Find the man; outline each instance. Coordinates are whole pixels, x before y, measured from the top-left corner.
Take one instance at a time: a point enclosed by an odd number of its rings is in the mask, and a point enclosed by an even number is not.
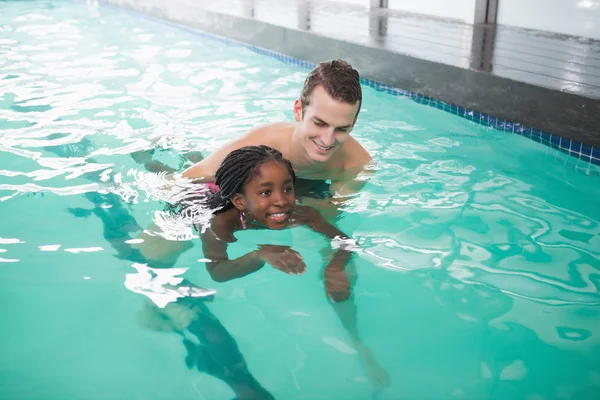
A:
[[[307,76],[300,98],[295,101],[293,110],[296,123],[274,123],[256,128],[223,146],[207,157],[184,171],[183,176],[190,179],[205,181],[213,180],[217,169],[225,156],[233,150],[250,145],[267,145],[278,150],[292,163],[298,177],[305,180],[331,180],[332,184],[329,190],[332,194],[342,194],[342,188],[350,189],[351,182],[372,158],[366,150],[350,135],[356,122],[362,103],[362,93],[359,74],[351,65],[342,60],[333,60],[321,63]],[[298,185],[302,188],[303,182]]]

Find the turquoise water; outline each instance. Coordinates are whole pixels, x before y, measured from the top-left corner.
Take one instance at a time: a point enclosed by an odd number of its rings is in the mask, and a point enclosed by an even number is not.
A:
[[[303,255],[309,269],[303,276],[288,276],[268,267],[242,279],[224,283],[213,282],[205,269],[200,242],[191,232],[164,217],[164,200],[169,197],[162,178],[146,171],[129,156],[133,151],[156,148],[156,158],[175,168],[184,167],[180,155],[192,149],[207,153],[256,124],[292,119],[292,105],[308,72],[239,47],[229,46],[109,8],[88,7],[85,3],[53,1],[0,2],[0,303],[3,319],[0,340],[0,399],[232,399],[236,395],[226,382],[229,371],[242,370],[276,399],[596,399],[600,391],[600,179],[596,168],[522,137],[487,129],[444,112],[364,87],[364,107],[353,135],[374,155],[378,170],[359,195],[345,204],[337,224],[360,243],[354,266],[358,277],[353,290],[360,338],[389,376],[389,386],[375,392],[364,364],[323,290],[321,249],[329,243],[305,228],[279,232],[241,233],[229,256],[244,253],[260,242],[289,244]],[[154,222],[194,245],[177,260],[176,268],[155,274],[176,274],[217,292],[212,299],[171,303],[162,311],[130,283],[143,276],[127,253],[128,243]],[[167,331],[162,312],[184,325],[196,311],[198,326],[182,333]],[[197,356],[201,335],[212,344],[206,357]]]

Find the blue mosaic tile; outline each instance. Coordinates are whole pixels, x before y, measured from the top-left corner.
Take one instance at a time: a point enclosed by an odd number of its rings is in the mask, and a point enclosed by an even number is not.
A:
[[[541,132],[542,140],[546,142],[546,143],[550,143],[550,138],[551,140],[550,134],[546,132]]]
[[[520,135],[522,135],[523,134],[524,128],[523,126],[519,124],[515,124],[513,128],[514,133]]]
[[[580,153],[581,149],[581,143],[574,140],[571,142],[571,146],[570,151],[576,153]]]
[[[552,144],[558,147],[560,147],[560,145],[561,137],[557,135],[551,135],[550,140]]]
[[[566,138],[562,137],[564,138],[561,138],[561,142],[560,145],[561,149],[568,151],[570,150],[571,143],[570,139]]]
[[[592,157],[600,160],[600,147],[593,147],[592,150]]]
[[[505,126],[505,131],[510,132],[514,132],[514,124],[512,122],[506,121]]]
[[[592,153],[592,147],[586,144],[582,144],[581,149],[581,153],[584,155],[591,157]]]
[[[540,139],[538,140],[541,141],[541,131],[537,129],[531,129],[531,134],[532,138],[536,139]]]
[[[591,161],[594,164],[600,166],[600,159],[594,158],[592,158]]]
[[[488,122],[489,126],[496,127],[497,117],[493,116],[488,116]]]
[[[591,158],[587,156],[583,155],[579,158],[583,161],[588,162],[592,161],[591,160]]]
[[[568,148],[559,148],[560,151],[570,156],[571,156],[571,154]]]
[[[507,130],[506,129],[506,121],[503,119],[497,119],[496,125],[496,129],[503,131]]]

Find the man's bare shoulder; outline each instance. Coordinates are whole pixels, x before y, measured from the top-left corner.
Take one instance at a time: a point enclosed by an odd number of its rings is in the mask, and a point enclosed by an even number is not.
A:
[[[183,172],[184,177],[192,179],[203,179],[208,180],[212,179],[224,158],[232,151],[247,146],[267,145],[281,151],[282,148],[288,143],[294,128],[294,124],[288,123],[272,123],[254,128],[221,146],[203,160]]]
[[[359,166],[365,165],[372,161],[372,157],[364,147],[354,138],[350,137],[344,144],[342,151],[343,151],[343,169],[347,170],[352,169]]]
[[[288,123],[282,122],[280,123],[273,123],[259,126],[248,131],[241,139],[243,142],[243,146],[262,145],[266,145],[274,148],[280,150],[283,145],[288,143],[293,133],[295,125],[294,123]]]

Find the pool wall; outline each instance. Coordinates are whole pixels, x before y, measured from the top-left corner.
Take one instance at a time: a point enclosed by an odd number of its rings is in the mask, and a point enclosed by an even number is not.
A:
[[[586,163],[600,164],[600,100],[550,88],[512,80],[481,71],[433,62],[375,47],[368,46],[257,20],[242,8],[249,0],[238,2],[239,15],[230,9],[227,13],[216,12],[203,1],[173,0],[101,0],[104,6],[117,6],[138,12],[138,16],[154,18],[182,29],[189,29],[200,35],[231,45],[242,45],[254,51],[306,69],[311,69],[318,61],[340,57],[353,64],[361,74],[363,84],[388,93],[409,98],[418,103],[430,106],[495,129],[523,136],[547,146],[557,149]],[[487,63],[482,56],[481,64]]]

